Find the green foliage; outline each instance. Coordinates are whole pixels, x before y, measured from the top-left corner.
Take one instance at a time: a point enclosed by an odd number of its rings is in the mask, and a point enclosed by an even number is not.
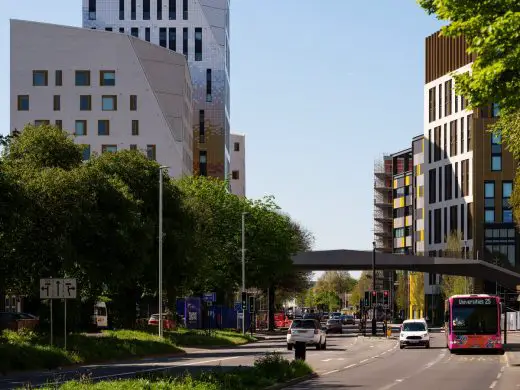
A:
[[[229,346],[240,345],[256,341],[256,339],[248,334],[239,333],[232,331],[218,330],[212,331],[209,336],[206,331],[180,329],[175,331],[168,331],[164,333],[166,337],[170,339],[172,343],[178,346],[185,347],[216,346]]]
[[[469,293],[472,289],[472,282],[471,278],[461,276],[447,275],[443,275],[441,285],[441,289],[442,293],[445,298],[455,295]],[[462,233],[459,231],[454,231],[447,237],[446,246],[446,256],[453,258],[462,258],[462,248],[461,244],[462,238]]]

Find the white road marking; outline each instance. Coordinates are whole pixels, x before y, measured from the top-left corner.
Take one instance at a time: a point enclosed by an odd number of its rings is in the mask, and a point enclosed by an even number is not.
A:
[[[403,382],[404,379],[396,379],[396,382]]]
[[[332,370],[324,373],[321,375],[326,375],[340,371],[336,369],[337,370]]]
[[[339,358],[336,360],[342,361],[346,359],[343,358]]]
[[[361,361],[359,362],[362,363],[363,363],[369,360],[370,359],[365,359]]]
[[[387,351],[385,351],[380,354],[381,355],[383,355],[387,353]]]
[[[345,367],[344,368],[344,369],[348,369],[353,367],[357,365],[358,364],[351,364]]]
[[[499,373],[497,376],[497,380],[501,378],[500,377],[502,376],[502,373]]]
[[[501,368],[501,372],[504,372],[505,368],[505,366],[504,366]]]
[[[320,361],[327,362],[331,360],[333,359],[324,359]]]
[[[379,358],[380,356],[381,355],[377,355],[372,358]]]
[[[490,384],[489,388],[492,389],[496,386],[497,382],[498,381],[493,381],[491,385]]]

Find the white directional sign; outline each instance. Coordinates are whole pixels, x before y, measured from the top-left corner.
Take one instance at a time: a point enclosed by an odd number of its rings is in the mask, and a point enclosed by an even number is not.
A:
[[[67,279],[57,278],[51,278],[47,279],[40,279],[40,299],[76,299],[77,295],[77,286],[76,279],[72,279],[68,278]]]

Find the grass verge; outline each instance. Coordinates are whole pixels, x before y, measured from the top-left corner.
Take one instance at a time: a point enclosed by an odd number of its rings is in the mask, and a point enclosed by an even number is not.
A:
[[[203,373],[196,376],[173,377],[166,374],[156,374],[141,379],[110,381],[92,383],[87,380],[69,382],[61,386],[60,390],[127,390],[131,389],[164,390],[222,390],[226,389],[241,390],[260,390],[276,384],[285,382],[311,374],[312,370],[304,361],[288,361],[279,354],[275,353],[267,355],[256,360],[253,367],[240,367],[230,371],[220,369]],[[56,387],[47,387],[48,390]]]
[[[91,363],[159,354],[182,352],[168,337],[162,340],[157,336],[144,332],[121,330],[123,331],[110,331],[104,332],[103,337],[92,337],[82,334],[73,334],[68,337],[67,342],[68,350],[49,345],[36,333],[29,331],[14,332],[10,331],[3,331],[0,336],[0,374],[15,371],[45,369],[51,369],[66,365],[82,363]]]
[[[244,334],[229,330],[220,330],[212,331],[210,335],[204,331],[180,329],[172,332],[165,332],[165,336],[169,338],[174,344],[183,347],[211,347],[243,345],[247,343],[256,341],[257,339],[247,334]]]

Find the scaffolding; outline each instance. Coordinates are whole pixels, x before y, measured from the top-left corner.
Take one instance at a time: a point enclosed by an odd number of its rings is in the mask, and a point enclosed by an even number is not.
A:
[[[376,249],[381,252],[391,253],[393,249],[393,187],[392,183],[393,167],[393,161],[391,155],[384,155],[374,161],[374,209],[373,213],[374,233],[374,241],[376,244]]]

